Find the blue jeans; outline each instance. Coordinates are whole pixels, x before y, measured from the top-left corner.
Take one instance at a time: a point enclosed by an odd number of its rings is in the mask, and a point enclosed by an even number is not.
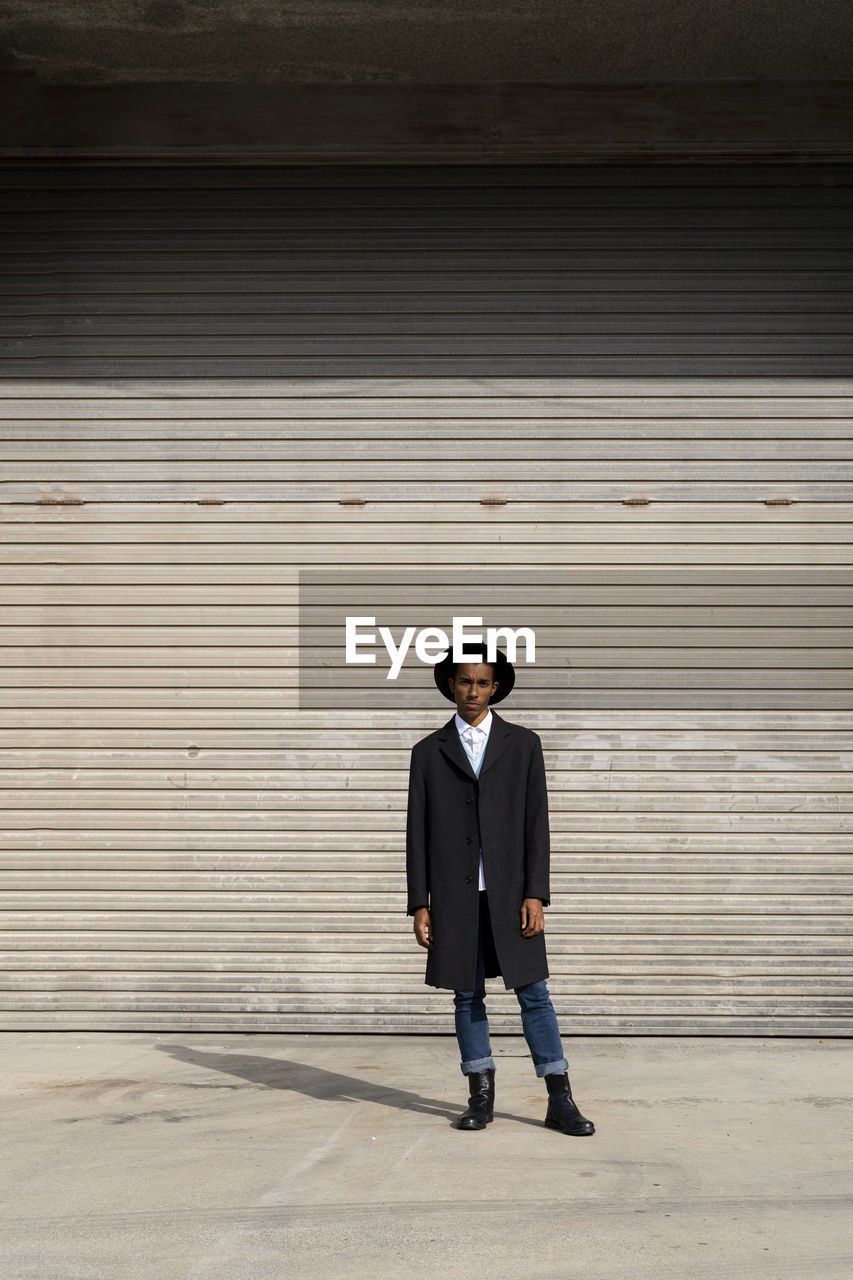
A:
[[[455,990],[454,997],[456,1033],[460,1051],[462,1073],[467,1074],[496,1068],[490,1046],[489,1029],[485,1006],[483,930],[491,928],[486,895],[482,892],[477,960],[474,991]],[[566,1072],[569,1066],[564,1055],[557,1021],[545,979],[514,989],[520,1006],[523,1031],[534,1065],[537,1077]]]

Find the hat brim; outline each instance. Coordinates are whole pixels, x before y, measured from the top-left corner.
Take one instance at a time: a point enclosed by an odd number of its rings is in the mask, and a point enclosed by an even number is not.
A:
[[[494,705],[504,700],[513,689],[515,681],[515,669],[502,651],[497,649],[494,662],[487,659],[485,646],[466,645],[467,656],[465,661],[475,663],[487,662],[493,667],[494,679],[498,684],[498,688],[489,700],[489,705]],[[454,664],[451,650],[444,659],[434,665],[434,682],[444,697],[455,705],[455,699],[447,681],[453,676]]]

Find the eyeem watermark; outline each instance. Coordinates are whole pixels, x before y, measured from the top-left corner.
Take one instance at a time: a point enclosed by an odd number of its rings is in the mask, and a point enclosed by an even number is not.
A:
[[[486,645],[486,660],[494,662],[499,644],[503,647],[510,662],[516,663],[519,640],[523,641],[526,663],[535,663],[535,633],[531,628],[488,627],[482,631],[483,618],[479,616],[453,616],[451,638],[442,628],[428,627],[418,630],[413,626],[405,627],[398,644],[388,626],[378,626],[378,633],[392,662],[386,680],[396,680],[413,642],[416,656],[423,664],[434,665],[445,658],[452,647],[453,662],[464,662],[478,656],[467,652],[467,646]],[[347,664],[376,664],[376,653],[368,651],[377,646],[376,630],[365,630],[376,627],[376,616],[348,616],[345,620],[345,660]],[[478,627],[479,631],[467,629]]]

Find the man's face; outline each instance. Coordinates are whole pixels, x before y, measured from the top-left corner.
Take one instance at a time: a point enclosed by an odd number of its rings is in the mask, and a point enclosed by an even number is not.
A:
[[[472,725],[477,725],[483,720],[488,712],[489,700],[499,686],[493,679],[492,665],[483,664],[459,664],[456,669],[456,676],[448,678],[448,686],[454,698],[458,713],[463,720]]]

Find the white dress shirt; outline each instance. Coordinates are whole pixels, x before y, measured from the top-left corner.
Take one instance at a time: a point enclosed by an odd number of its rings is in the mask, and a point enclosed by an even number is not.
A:
[[[462,741],[473,757],[475,770],[479,763],[487,742],[492,724],[492,714],[489,709],[485,718],[476,726],[472,726],[462,719],[457,712],[455,716],[455,725]],[[479,890],[483,891],[486,887],[485,883],[483,861],[481,853],[479,865]]]

